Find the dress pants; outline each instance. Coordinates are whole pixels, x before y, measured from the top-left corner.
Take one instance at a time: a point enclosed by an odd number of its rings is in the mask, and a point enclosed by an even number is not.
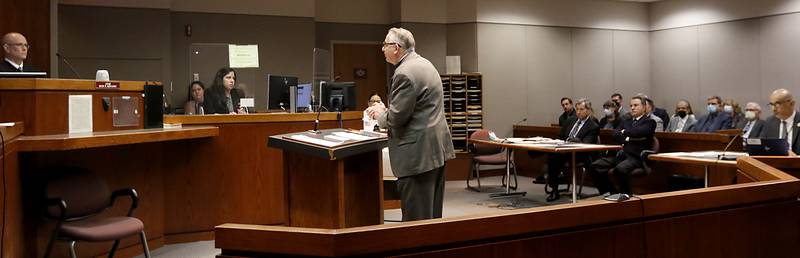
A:
[[[397,183],[398,190],[401,198],[401,208],[403,221],[410,221],[437,218],[441,218],[442,216],[445,176],[445,165],[417,175],[398,178]]]
[[[559,172],[563,169],[565,164],[570,163],[571,166],[571,153],[548,153],[548,183],[553,189],[557,189],[557,186],[559,182]],[[583,162],[585,166],[588,170],[592,170],[590,166],[592,158],[589,153],[577,153],[576,156],[576,163],[580,163]]]
[[[642,160],[636,157],[623,152],[623,153],[614,157],[608,157],[600,159],[592,163],[593,171],[591,171],[592,178],[598,190],[601,194],[608,192],[612,194],[619,193],[632,194],[630,183],[630,174],[634,169],[643,167]],[[619,190],[616,189],[610,181],[608,173],[613,168],[613,173],[619,185]]]

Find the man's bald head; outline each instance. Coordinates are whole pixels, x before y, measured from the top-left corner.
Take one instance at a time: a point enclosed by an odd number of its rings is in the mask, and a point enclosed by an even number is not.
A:
[[[11,32],[4,35],[1,41],[4,53],[4,57],[18,64],[22,64],[22,63],[27,57],[29,46],[26,38],[22,34],[15,32]]]
[[[781,119],[785,119],[789,117],[793,114],[794,110],[795,103],[792,94],[786,89],[776,89],[770,96],[770,105],[775,116]]]

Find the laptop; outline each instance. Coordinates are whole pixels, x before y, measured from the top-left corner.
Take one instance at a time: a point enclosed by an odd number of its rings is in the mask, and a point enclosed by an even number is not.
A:
[[[788,156],[789,150],[789,146],[788,142],[784,139],[765,139],[751,138],[746,140],[745,150],[749,155],[754,156]]]

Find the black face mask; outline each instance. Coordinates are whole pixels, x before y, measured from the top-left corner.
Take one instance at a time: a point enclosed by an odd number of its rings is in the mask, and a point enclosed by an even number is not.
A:
[[[686,111],[679,111],[678,110],[677,115],[682,118],[686,117],[687,113]]]

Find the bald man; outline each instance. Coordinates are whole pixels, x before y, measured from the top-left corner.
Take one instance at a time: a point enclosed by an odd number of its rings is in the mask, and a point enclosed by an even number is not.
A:
[[[28,53],[29,47],[27,40],[22,34],[16,32],[12,32],[4,35],[1,41],[4,54],[4,58],[2,63],[0,63],[0,72],[13,72],[34,71],[38,71],[28,64],[24,63]]]
[[[765,122],[759,138],[783,139],[787,139],[792,155],[800,152],[800,142],[798,142],[798,133],[800,133],[800,116],[798,116],[795,107],[795,102],[791,93],[785,89],[777,89],[771,94],[769,103],[774,115],[768,118]]]

